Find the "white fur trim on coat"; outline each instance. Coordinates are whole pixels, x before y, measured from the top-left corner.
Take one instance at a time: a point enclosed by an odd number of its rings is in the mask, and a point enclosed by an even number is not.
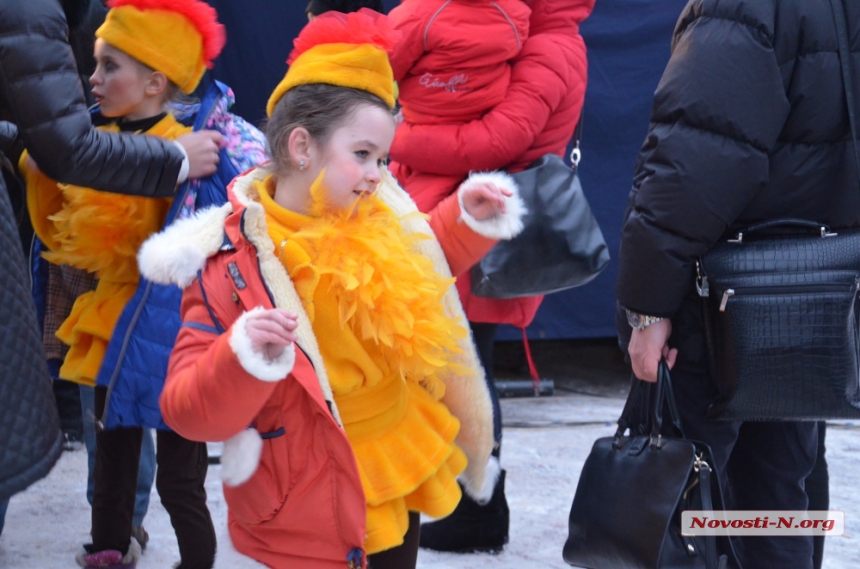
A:
[[[441,400],[460,421],[460,429],[455,441],[468,457],[468,464],[460,479],[469,495],[481,494],[481,489],[487,484],[494,488],[494,482],[486,482],[488,464],[494,444],[493,421],[493,410],[484,370],[481,364],[471,335],[459,341],[461,352],[449,354],[450,360],[469,372],[462,375],[456,375],[448,371],[441,376],[445,384],[445,394]],[[408,232],[420,232],[433,237],[433,231],[423,216],[407,215],[418,210],[410,197],[397,183],[387,169],[383,169],[383,178],[376,192],[394,212],[402,217],[403,228]],[[439,242],[436,238],[422,240],[415,244],[417,250],[432,260],[438,273],[444,277],[452,276]],[[455,318],[466,331],[470,328],[456,289],[452,284],[443,296],[446,312]]]
[[[265,311],[261,305],[244,313],[232,324],[229,344],[245,371],[260,380],[268,382],[275,382],[284,379],[292,371],[295,361],[295,346],[291,342],[275,360],[267,360],[262,353],[258,353],[253,350],[251,340],[246,331],[246,324],[249,316]]]
[[[263,441],[258,431],[252,428],[248,428],[223,442],[221,458],[221,479],[225,485],[233,487],[243,484],[253,476],[259,464],[263,445]]]
[[[229,202],[221,205],[200,210],[191,217],[177,221],[162,231],[151,236],[142,245],[137,256],[141,275],[156,284],[175,284],[182,288],[187,287],[205,266],[207,258],[219,250],[224,241],[223,222],[232,211],[232,206]]]
[[[499,461],[495,456],[491,456],[486,466],[484,473],[484,478],[479,487],[474,481],[470,479],[468,470],[461,474],[458,479],[462,484],[467,493],[471,497],[480,505],[485,505],[490,502],[501,473],[501,469]]]
[[[475,232],[490,239],[507,240],[511,239],[520,233],[524,226],[522,218],[527,214],[527,209],[519,194],[518,187],[512,177],[503,172],[496,171],[492,172],[484,172],[472,173],[466,181],[461,184],[457,191],[458,201],[461,212],[461,219]],[[505,198],[505,212],[488,219],[479,221],[467,212],[463,203],[463,191],[480,184],[489,184],[493,184],[500,188],[509,190],[514,194]]]

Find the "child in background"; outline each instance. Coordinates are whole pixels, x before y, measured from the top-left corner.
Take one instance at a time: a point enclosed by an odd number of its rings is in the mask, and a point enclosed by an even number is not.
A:
[[[142,273],[151,280],[185,285],[181,328],[160,402],[166,422],[190,440],[224,440],[222,472],[231,538],[237,550],[275,568],[332,569],[339,568],[408,569],[416,566],[420,512],[441,517],[453,511],[461,496],[457,476],[476,500],[487,501],[499,471],[492,471],[492,410],[478,359],[453,287],[450,268],[431,227],[450,226],[439,233],[462,254],[448,260],[459,271],[486,251],[473,225],[492,233],[496,223],[522,224],[508,206],[515,188],[471,180],[461,186],[452,206],[427,222],[383,166],[394,132],[394,87],[387,52],[394,43],[386,17],[368,10],[347,14],[329,12],[313,19],[297,38],[287,74],[269,99],[267,133],[273,161],[234,179],[228,205],[201,213],[146,241],[139,256]]]
[[[95,290],[80,296],[56,335],[70,347],[59,376],[91,386],[102,369],[112,338],[126,307],[138,288],[139,277],[135,255],[141,243],[163,225],[174,205],[173,198],[150,198],[101,192],[91,189],[56,183],[33,167],[27,174],[29,211],[37,235],[50,252],[43,255],[51,262],[86,269],[99,279]],[[226,37],[213,9],[199,0],[110,0],[108,16],[96,32],[95,55],[97,66],[90,80],[96,102],[100,105],[101,129],[148,134],[172,140],[191,131],[168,112],[170,103],[193,91],[206,68],[222,49]],[[92,543],[76,559],[82,567],[134,568],[140,557],[140,544],[130,535],[142,437],[140,425],[107,429],[98,425],[92,513]],[[204,487],[209,456],[204,443],[192,442],[168,430],[157,431],[157,467],[156,487],[176,533],[183,569],[210,569],[214,562],[216,542]],[[129,350],[146,364],[154,385],[154,397],[158,396],[158,358],[149,358],[136,341],[129,341]],[[109,388],[100,384],[95,387],[95,417],[104,418]],[[152,330],[150,335],[167,334],[168,330]],[[176,207],[183,205],[184,197],[178,197]],[[166,365],[167,350],[160,359]]]
[[[479,118],[502,100],[506,94],[511,75],[511,61],[520,51],[528,35],[530,10],[524,0],[404,0],[388,14],[395,28],[404,34],[390,60],[398,88],[403,120],[410,125],[460,124]],[[469,173],[444,177],[434,174],[427,174],[407,163],[391,164],[392,172],[414,200],[422,212],[427,212],[443,197],[449,195]]]

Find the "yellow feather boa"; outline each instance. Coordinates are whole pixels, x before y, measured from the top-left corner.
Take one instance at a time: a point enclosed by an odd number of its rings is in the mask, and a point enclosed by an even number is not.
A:
[[[28,208],[35,231],[49,250],[42,256],[52,263],[69,265],[95,273],[99,280],[96,289],[77,297],[71,312],[56,333],[58,338],[70,347],[60,371],[61,378],[93,386],[102,364],[108,343],[123,309],[134,293],[139,277],[136,254],[144,240],[162,228],[173,198],[150,198],[106,192],[57,182],[38,172],[26,172]],[[192,130],[168,114],[145,133],[172,140]],[[119,128],[112,124],[101,128],[116,132]]]
[[[43,254],[47,260],[56,264],[66,264],[95,273],[99,279],[109,279],[118,282],[136,282],[139,277],[136,254],[144,240],[162,227],[173,198],[152,198],[106,192],[67,184],[56,183],[63,197],[63,207],[57,212],[44,212],[53,224],[53,236],[52,251]],[[169,114],[148,130],[147,134],[172,140],[190,130]],[[117,127],[111,123],[105,130],[118,131]]]
[[[445,312],[443,298],[454,279],[440,276],[429,259],[415,250],[416,243],[429,237],[419,233],[406,234],[397,216],[375,196],[359,200],[352,210],[344,212],[326,212],[317,217],[301,216],[274,205],[263,181],[257,188],[267,214],[269,233],[283,262],[285,254],[300,260],[287,267],[310,318],[315,319],[314,294],[322,282],[326,296],[336,303],[340,329],[350,329],[359,340],[372,342],[381,353],[382,358],[408,380],[417,381],[438,400],[444,394],[444,385],[436,374],[445,368],[455,373],[468,373],[452,362],[451,353],[462,353],[457,340],[467,337],[467,331]],[[335,393],[344,391],[335,378],[330,378]]]

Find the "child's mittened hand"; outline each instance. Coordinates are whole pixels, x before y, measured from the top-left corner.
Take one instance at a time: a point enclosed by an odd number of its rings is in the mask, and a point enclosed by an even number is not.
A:
[[[268,361],[272,361],[281,355],[286,347],[296,341],[297,337],[294,332],[297,326],[297,316],[285,310],[277,308],[257,312],[248,316],[245,326],[246,332],[251,341],[252,350],[256,353],[263,355]]]
[[[503,189],[491,183],[482,183],[461,189],[462,195],[461,195],[463,206],[467,213],[472,216],[475,220],[482,221],[505,213],[505,198],[513,195],[513,192],[507,189]]]

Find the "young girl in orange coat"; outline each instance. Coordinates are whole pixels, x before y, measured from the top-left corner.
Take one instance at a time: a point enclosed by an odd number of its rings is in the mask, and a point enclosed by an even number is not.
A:
[[[153,280],[184,285],[183,328],[177,340],[160,406],[166,422],[193,440],[226,440],[221,459],[230,532],[236,549],[272,567],[332,568],[364,567],[368,559],[374,569],[415,567],[420,513],[445,517],[462,497],[456,477],[477,500],[487,500],[498,473],[489,459],[493,443],[491,404],[443,250],[432,229],[443,223],[453,266],[467,266],[483,253],[485,240],[522,223],[508,205],[515,188],[477,181],[467,182],[428,223],[383,166],[394,134],[394,87],[387,52],[394,36],[385,16],[364,9],[352,14],[328,13],[312,20],[296,40],[289,70],[269,100],[267,134],[274,161],[234,179],[228,205],[199,213],[196,219],[172,227],[145,244],[139,258],[143,273]]]

